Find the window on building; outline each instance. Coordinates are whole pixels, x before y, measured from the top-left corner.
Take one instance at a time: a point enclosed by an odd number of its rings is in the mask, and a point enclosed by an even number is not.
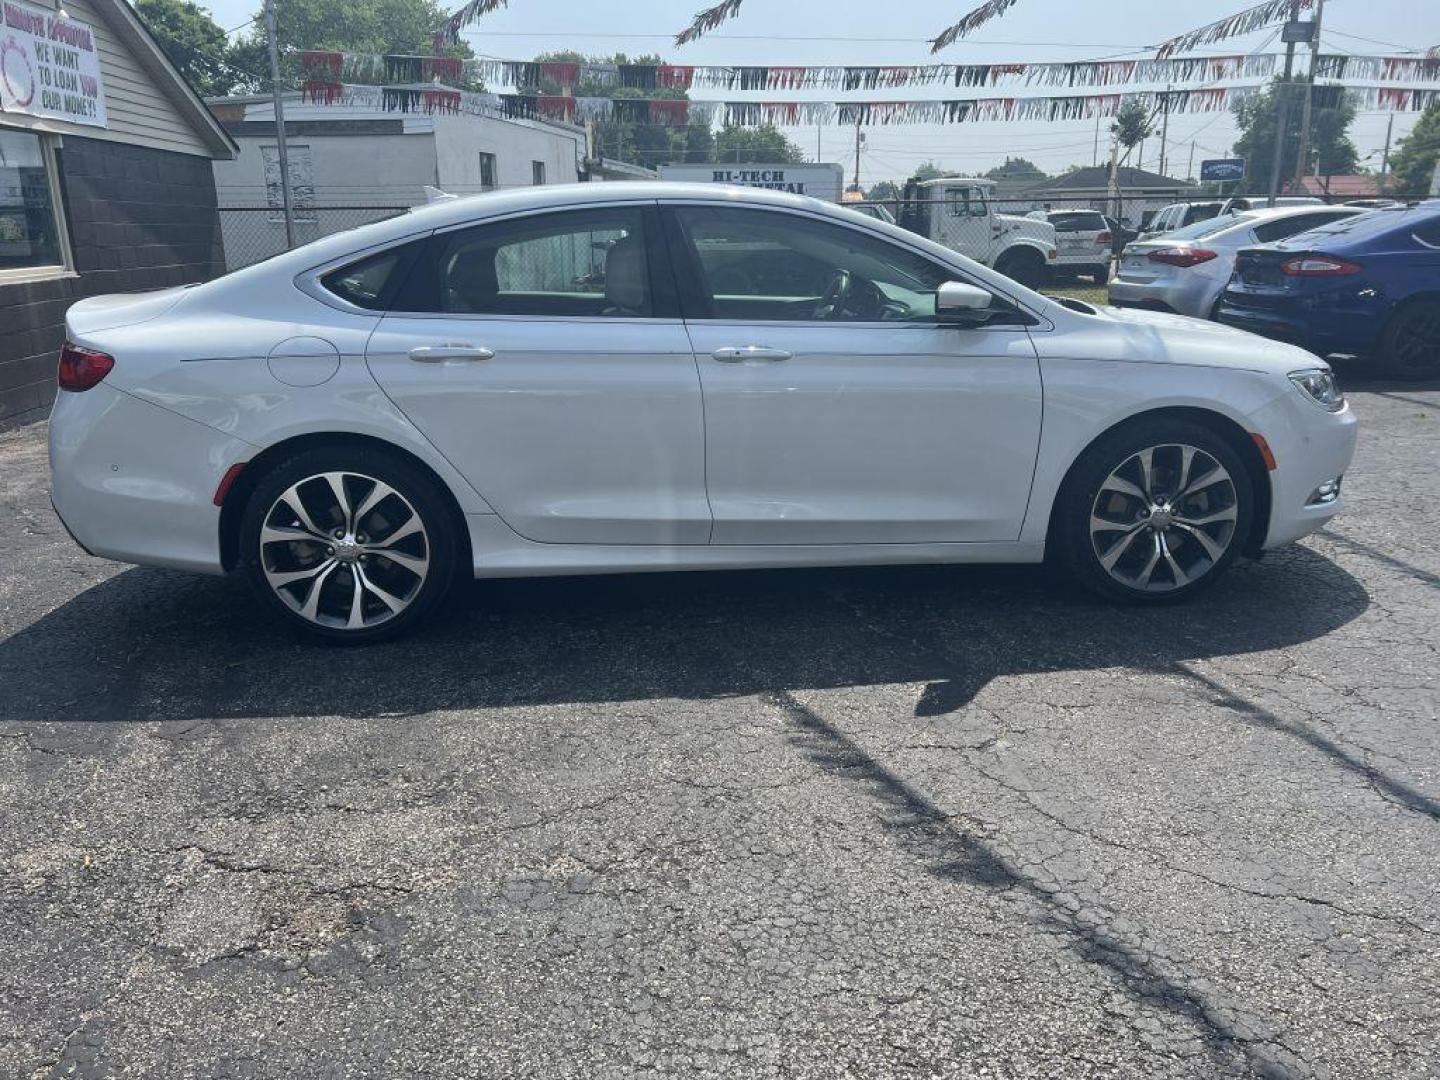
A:
[[[484,190],[490,190],[496,188],[496,157],[495,153],[479,152],[480,187]]]
[[[532,183],[536,186],[540,186],[546,184],[546,175],[545,162],[536,160],[532,162]]]
[[[0,128],[0,280],[23,279],[40,273],[64,271],[66,260],[58,195],[58,185],[53,152],[45,137],[31,132]]]

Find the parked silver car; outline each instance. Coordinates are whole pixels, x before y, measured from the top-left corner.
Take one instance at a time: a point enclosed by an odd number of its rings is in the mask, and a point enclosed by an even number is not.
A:
[[[1126,247],[1108,295],[1112,305],[1170,312],[1202,318],[1213,318],[1216,305],[1232,274],[1235,252],[1242,248],[1281,240],[1336,220],[1367,212],[1362,208],[1320,205],[1254,210],[1204,220],[1164,235],[1134,242]]]

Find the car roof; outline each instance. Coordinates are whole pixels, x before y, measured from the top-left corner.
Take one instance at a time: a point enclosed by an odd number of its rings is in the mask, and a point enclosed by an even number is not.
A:
[[[522,187],[442,199],[375,222],[327,236],[224,276],[235,279],[263,267],[266,272],[305,269],[436,231],[530,211],[562,210],[571,207],[663,201],[704,201],[808,211],[853,222],[857,217],[885,228],[887,223],[812,197],[743,186],[676,181],[616,181]]]
[[[1367,208],[1340,205],[1332,206],[1321,204],[1304,204],[1269,207],[1261,206],[1242,211],[1247,220],[1265,220],[1295,216],[1303,216],[1323,210],[1332,210],[1341,212],[1341,216],[1370,212]]]

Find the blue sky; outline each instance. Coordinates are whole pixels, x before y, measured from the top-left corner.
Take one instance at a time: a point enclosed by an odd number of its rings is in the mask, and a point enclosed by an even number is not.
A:
[[[669,42],[705,0],[510,0],[509,5],[477,21],[466,37],[478,54],[524,60],[541,51],[567,48],[589,53],[656,52],[677,62],[700,64],[910,64],[932,60],[925,42],[980,0],[914,0],[900,5],[833,0],[746,0],[738,17],[698,41],[677,50]],[[946,62],[1057,61],[1144,54],[1135,50],[1246,8],[1248,0],[1196,0],[1184,4],[1151,0],[1019,0],[1009,12],[933,58]],[[1095,126],[1093,120],[1042,124],[984,123],[949,126],[908,126],[870,129],[861,167],[862,182],[903,178],[924,160],[965,172],[982,172],[1010,155],[1026,156],[1048,171],[1092,162]],[[1327,0],[1323,51],[1386,55],[1440,44],[1440,0]],[[1172,117],[1170,128],[1172,174],[1184,174],[1193,140],[1196,160],[1225,155],[1236,133],[1228,113]],[[1351,134],[1363,157],[1383,146],[1387,116],[1362,113]],[[853,164],[853,129],[828,128],[818,134],[821,157]],[[257,6],[256,0],[211,0],[210,9],[224,28],[240,25]],[[973,92],[921,87],[912,91],[852,93],[850,98],[968,96]],[[1259,48],[1271,31],[1264,31],[1206,50],[1210,52],[1244,52]],[[817,151],[817,131],[813,128],[786,130],[810,155]],[[1401,113],[1394,118],[1397,139],[1411,128],[1416,117]],[[1158,138],[1145,145],[1145,167],[1158,165]],[[755,97],[705,89],[691,96]]]

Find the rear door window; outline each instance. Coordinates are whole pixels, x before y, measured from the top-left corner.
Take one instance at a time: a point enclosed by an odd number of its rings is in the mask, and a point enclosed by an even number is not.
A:
[[[396,307],[408,311],[471,315],[558,317],[653,317],[656,309],[642,208],[621,206],[539,214],[436,235]]]

